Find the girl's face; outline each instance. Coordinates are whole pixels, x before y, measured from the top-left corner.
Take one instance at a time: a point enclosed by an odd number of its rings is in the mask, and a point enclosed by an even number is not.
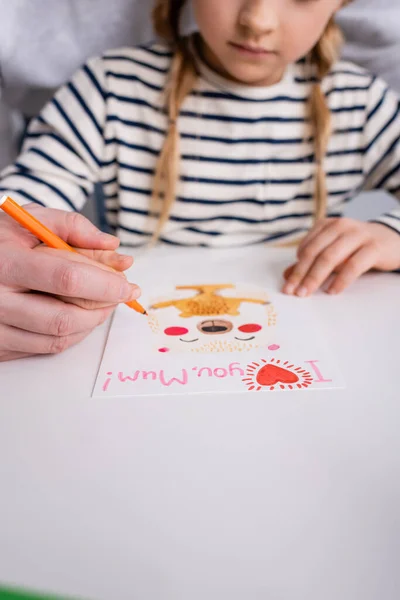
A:
[[[276,83],[281,79],[287,65],[296,61],[307,54],[315,45],[322,35],[328,22],[343,3],[343,0],[192,0],[197,21],[203,42],[203,54],[210,66],[223,75],[235,81],[250,85],[267,86]]]

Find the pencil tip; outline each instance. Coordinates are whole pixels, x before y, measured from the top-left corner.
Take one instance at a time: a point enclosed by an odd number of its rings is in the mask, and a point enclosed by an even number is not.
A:
[[[145,310],[143,314],[145,315],[143,316],[148,316],[148,312],[146,311]]]

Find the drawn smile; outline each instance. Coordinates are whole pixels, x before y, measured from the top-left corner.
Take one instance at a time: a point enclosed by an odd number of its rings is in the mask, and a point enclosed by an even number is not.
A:
[[[199,338],[191,340],[185,340],[181,338],[179,338],[180,340],[181,341],[185,343],[193,343],[199,340]]]
[[[244,339],[245,338],[241,338],[235,337],[236,340],[245,342],[254,340],[255,338],[255,336],[252,336],[252,337]]]

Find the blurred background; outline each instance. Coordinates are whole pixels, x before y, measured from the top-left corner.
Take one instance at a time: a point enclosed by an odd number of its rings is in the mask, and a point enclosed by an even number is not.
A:
[[[16,157],[27,122],[36,115],[58,87],[67,81],[70,77],[89,57],[97,55],[110,48],[146,43],[154,38],[151,23],[152,0],[0,0],[0,13],[3,25],[0,41],[0,169],[11,163]],[[346,43],[342,57],[353,61],[387,80],[393,88],[400,91],[400,0],[354,0],[351,4],[341,11],[338,20],[346,36]],[[375,192],[362,195],[348,205],[347,216],[365,220],[372,218],[393,207],[397,202],[385,192]],[[102,222],[95,199],[91,199],[85,208],[85,214],[97,224]],[[189,2],[183,25],[187,32],[195,27]]]

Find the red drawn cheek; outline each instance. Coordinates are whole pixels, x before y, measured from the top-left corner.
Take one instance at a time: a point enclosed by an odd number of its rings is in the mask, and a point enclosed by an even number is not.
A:
[[[170,351],[169,348],[163,347],[164,348],[159,348],[158,352],[159,351],[161,353],[168,353]]]
[[[181,337],[190,332],[187,328],[179,327],[170,327],[164,330],[165,335],[170,336],[177,336]]]
[[[247,324],[243,325],[238,328],[240,332],[245,333],[254,333],[259,332],[262,328],[262,326],[258,324]]]

